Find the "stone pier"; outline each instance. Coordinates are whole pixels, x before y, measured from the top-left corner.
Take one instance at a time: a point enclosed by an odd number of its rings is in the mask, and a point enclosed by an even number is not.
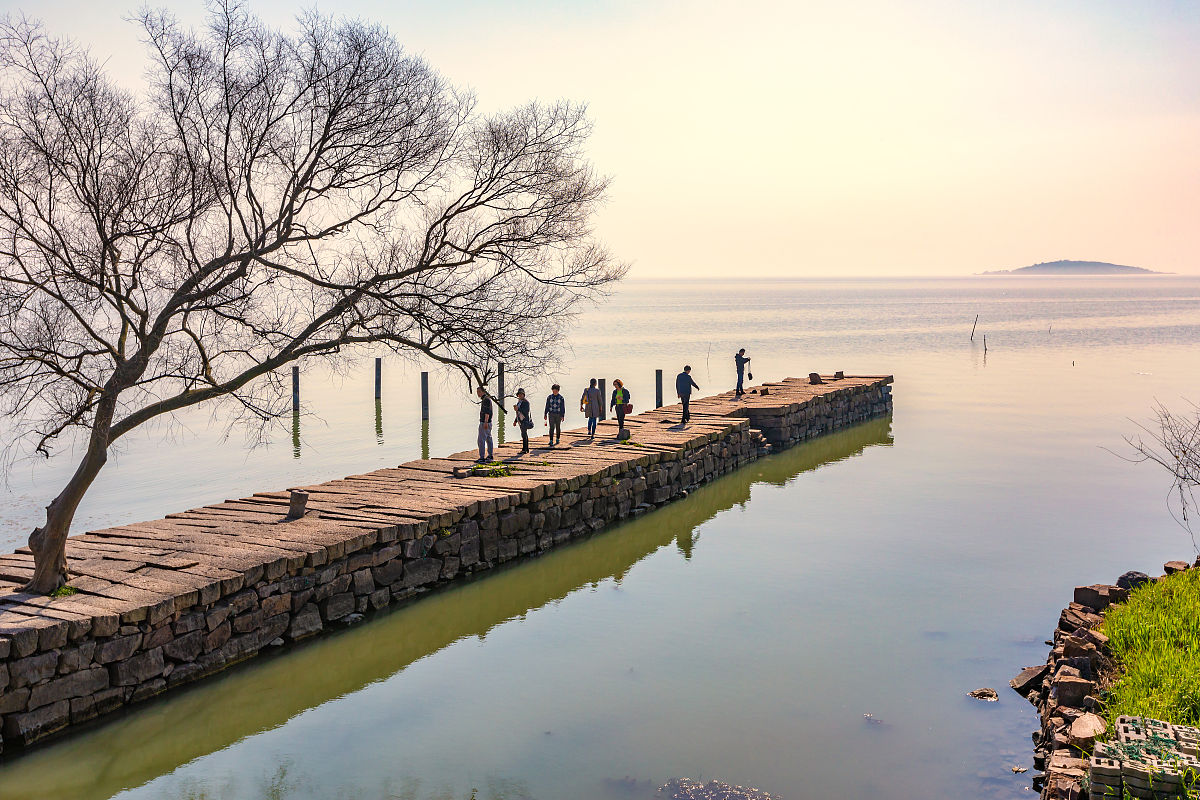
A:
[[[525,456],[511,443],[495,451],[504,468],[470,470],[475,452],[413,462],[300,489],[309,493],[305,516],[288,519],[289,491],[263,492],[144,522],[88,532],[68,539],[67,553],[73,594],[52,598],[23,594],[18,587],[32,575],[32,556],[25,548],[0,560],[0,745],[10,748],[25,747],[76,725],[215,673],[270,648],[312,636],[449,583],[473,577],[506,562],[532,556],[687,495],[687,491],[768,453],[891,412],[891,377],[844,377],[813,384],[807,377],[763,385],[738,399],[730,393],[693,401],[689,425],[680,426],[678,405],[628,417],[632,440],[617,442],[615,421],[603,422],[594,440],[580,430],[564,432],[562,445],[550,449],[541,438]]]

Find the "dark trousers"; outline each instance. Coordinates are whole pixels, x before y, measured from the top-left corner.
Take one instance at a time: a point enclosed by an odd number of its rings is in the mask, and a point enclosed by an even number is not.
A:
[[[520,430],[522,442],[522,452],[529,452],[530,447],[529,442],[529,429],[520,421],[518,421],[518,426]]]
[[[743,388],[744,374],[744,370],[739,370],[737,374],[737,381],[736,394],[743,394],[744,392]]]
[[[561,439],[563,415],[551,413],[547,415],[549,428],[549,444],[561,443]]]
[[[690,411],[689,407],[690,399],[690,394],[681,395],[682,409],[682,422],[685,423],[690,420]]]
[[[619,430],[624,429],[625,411],[625,405],[619,405],[615,407]]]

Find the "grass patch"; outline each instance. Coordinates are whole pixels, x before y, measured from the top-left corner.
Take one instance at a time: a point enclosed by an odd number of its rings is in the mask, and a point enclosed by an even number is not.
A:
[[[1119,677],[1106,693],[1105,711],[1110,727],[1120,715],[1137,715],[1165,721],[1173,724],[1200,725],[1200,569],[1174,574],[1163,581],[1152,581],[1133,591],[1126,602],[1110,607],[1101,630],[1110,638],[1110,647],[1120,670]]]
[[[74,587],[64,585],[59,587],[50,593],[50,597],[55,598],[68,597],[78,593],[78,589]]]
[[[474,465],[469,473],[473,476],[498,477],[506,477],[511,476],[514,472],[513,467],[502,462],[493,462],[489,463],[483,463]]]

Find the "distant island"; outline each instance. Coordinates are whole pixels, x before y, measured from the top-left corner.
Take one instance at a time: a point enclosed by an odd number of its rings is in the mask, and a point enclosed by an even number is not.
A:
[[[1008,270],[984,271],[981,275],[1013,275],[1034,274],[1057,275],[1100,275],[1123,274],[1166,274],[1143,268],[1102,262],[1066,260],[1040,263],[1016,269]]]

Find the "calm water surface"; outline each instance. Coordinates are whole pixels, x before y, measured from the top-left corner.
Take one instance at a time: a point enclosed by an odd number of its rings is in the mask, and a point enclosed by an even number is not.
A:
[[[687,500],[587,540],[261,661],[0,765],[0,798],[467,798],[646,798],[669,777],[694,776],[752,785],[792,798],[1032,797],[1027,780],[1009,767],[1029,764],[1033,709],[1005,688],[1018,667],[1044,659],[1046,638],[1072,588],[1189,555],[1193,546],[1165,509],[1165,476],[1115,457],[1156,399],[1177,407],[1200,396],[1200,278],[631,283],[601,308],[578,320],[563,367],[548,376],[512,378],[539,399],[554,378],[573,396],[588,376],[623,377],[637,407],[652,404],[654,368],[673,374],[686,361],[704,390],[729,388],[734,349],[748,347],[759,380],[838,369],[896,376],[894,415],[774,456],[707,486]],[[246,451],[239,431],[226,438],[220,420],[197,414],[127,444],[81,509],[81,528],[129,522],[247,493],[337,477],[418,457],[424,444],[435,456],[473,445],[472,413],[460,384],[435,375],[433,420],[421,435],[416,364],[386,360],[383,403],[374,403],[367,358],[341,374],[306,372],[298,440],[287,425],[264,447]],[[17,464],[0,511],[0,545],[18,547],[72,464]],[[982,685],[1002,690],[1000,703],[986,704],[964,696]]]

